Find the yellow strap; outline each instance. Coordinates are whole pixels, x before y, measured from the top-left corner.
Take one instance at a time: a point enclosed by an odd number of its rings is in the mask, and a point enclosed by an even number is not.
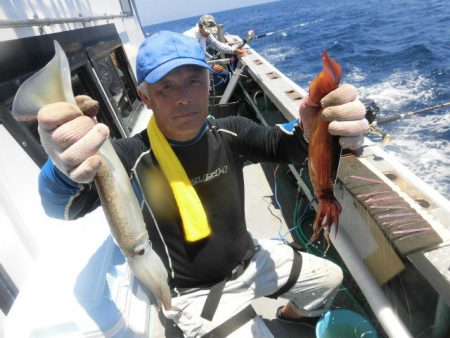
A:
[[[163,134],[161,132],[157,124],[156,119],[152,116],[147,127],[147,131],[152,149],[159,164],[173,192],[182,220],[186,242],[194,242],[205,238],[209,236],[211,231],[203,206],[182,165]]]

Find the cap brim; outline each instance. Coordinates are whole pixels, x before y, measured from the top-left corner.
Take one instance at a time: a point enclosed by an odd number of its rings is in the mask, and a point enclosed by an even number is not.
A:
[[[215,26],[211,27],[207,27],[203,26],[203,28],[206,32],[211,33],[217,33],[217,27]]]
[[[155,83],[162,79],[163,77],[176,68],[186,65],[193,65],[202,67],[207,69],[212,70],[208,64],[203,61],[197,59],[189,58],[177,58],[179,59],[174,59],[167,62],[155,69],[149,74],[145,77],[144,81],[151,84]]]

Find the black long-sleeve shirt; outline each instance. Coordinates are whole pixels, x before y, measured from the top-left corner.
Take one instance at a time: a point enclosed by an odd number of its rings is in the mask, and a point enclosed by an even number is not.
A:
[[[243,117],[229,117],[224,119],[209,120],[198,136],[192,141],[181,143],[170,142],[172,148],[182,164],[202,203],[212,230],[210,237],[195,243],[187,243],[184,239],[180,215],[168,182],[164,179],[156,179],[162,176],[150,146],[146,130],[130,138],[115,140],[114,146],[126,170],[132,174],[132,183],[143,206],[143,214],[153,248],[162,259],[169,273],[171,287],[196,287],[215,283],[229,274],[236,265],[240,263],[252,248],[252,241],[247,231],[245,221],[243,169],[245,161],[258,162],[269,161],[281,163],[303,163],[307,155],[307,146],[297,127],[290,133],[279,127],[265,127]],[[68,219],[79,218],[100,205],[98,195],[93,185],[80,189],[78,184],[72,184],[70,206],[64,205]],[[61,188],[71,182],[48,163],[46,168],[41,172],[40,189],[44,205],[49,209],[55,208],[51,201],[56,196],[61,197]],[[57,209],[63,207],[60,197]]]

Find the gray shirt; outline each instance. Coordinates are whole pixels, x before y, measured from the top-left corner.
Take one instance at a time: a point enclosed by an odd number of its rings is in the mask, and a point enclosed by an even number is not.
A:
[[[207,47],[211,47],[213,49],[226,54],[235,54],[236,47],[232,47],[227,44],[220,42],[213,34],[209,34],[207,38],[201,35],[198,25],[196,25],[182,34],[190,36],[198,40],[204,52],[207,59],[212,59],[212,55],[207,52]]]

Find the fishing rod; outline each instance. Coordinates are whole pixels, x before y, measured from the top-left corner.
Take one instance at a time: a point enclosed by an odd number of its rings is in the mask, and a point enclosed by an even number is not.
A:
[[[277,30],[269,32],[264,33],[262,34],[256,35],[254,30],[249,30],[246,35],[246,38],[242,40],[245,45],[248,41],[259,39],[264,37],[272,35],[276,33],[292,29],[298,27],[300,27],[308,25],[308,23],[302,23],[287,27]]]
[[[382,143],[387,143],[392,140],[392,136],[389,134],[383,131],[376,126],[398,120],[428,111],[434,110],[448,106],[450,106],[450,102],[445,102],[447,103],[443,103],[429,107],[414,111],[398,114],[384,118],[378,119],[370,123],[369,134],[381,135],[382,139]]]
[[[395,115],[384,118],[378,119],[374,124],[378,125],[398,120],[424,112],[448,106],[450,106],[450,102],[445,102],[447,103],[443,103],[429,107],[428,107],[415,111],[408,112]]]

